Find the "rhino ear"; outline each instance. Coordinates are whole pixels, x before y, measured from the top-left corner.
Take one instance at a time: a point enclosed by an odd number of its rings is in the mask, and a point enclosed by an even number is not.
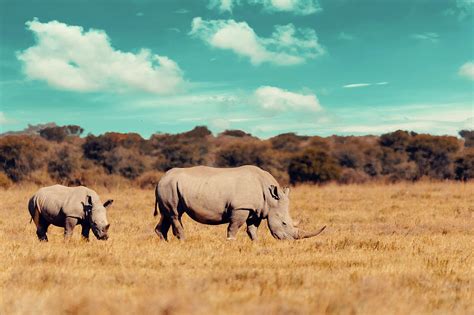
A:
[[[87,195],[87,202],[89,206],[92,206],[92,197],[89,195]]]
[[[114,200],[110,199],[106,201],[103,205],[106,209],[107,208],[111,205],[112,205],[112,204]]]
[[[85,214],[88,215],[91,213],[92,209],[92,205],[87,205],[83,203],[85,202],[81,202],[82,205],[84,210]]]
[[[277,186],[273,185],[272,184],[269,188],[271,196],[275,199],[278,200],[280,200],[280,198],[278,194],[278,190]]]

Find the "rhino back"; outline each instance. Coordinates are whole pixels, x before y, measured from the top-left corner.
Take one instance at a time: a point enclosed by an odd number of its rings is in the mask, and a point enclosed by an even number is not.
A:
[[[89,191],[86,187],[81,186],[77,187],[68,187],[60,185],[55,185],[53,186],[45,187],[38,190],[34,197],[33,197],[40,211],[45,218],[53,224],[57,224],[61,223],[64,217],[69,216],[80,218],[84,216],[83,207],[81,202],[85,202]]]

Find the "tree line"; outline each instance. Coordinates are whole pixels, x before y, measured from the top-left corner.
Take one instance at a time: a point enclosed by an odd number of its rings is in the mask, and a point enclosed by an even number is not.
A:
[[[0,186],[7,187],[14,183],[31,182],[38,184],[57,182],[69,185],[109,185],[113,182],[136,182],[142,187],[153,185],[166,170],[175,167],[187,167],[197,165],[205,165],[221,167],[233,167],[248,164],[256,165],[270,172],[282,183],[299,183],[303,182],[320,183],[335,181],[342,183],[360,183],[372,180],[397,181],[414,181],[424,178],[439,180],[457,180],[466,181],[474,178],[474,130],[463,130],[459,132],[460,137],[431,135],[399,130],[378,136],[332,136],[328,137],[302,136],[292,133],[281,134],[265,140],[260,139],[240,130],[226,130],[215,137],[206,126],[198,126],[187,132],[176,134],[157,133],[146,139],[135,133],[125,133],[109,132],[98,136],[90,134],[82,138],[83,128],[74,125],[62,126],[50,124],[43,128],[28,127],[31,132],[0,135]]]

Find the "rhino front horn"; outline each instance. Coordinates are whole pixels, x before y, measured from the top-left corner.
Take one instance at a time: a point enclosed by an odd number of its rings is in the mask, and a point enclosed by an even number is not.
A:
[[[316,231],[312,232],[307,232],[303,230],[298,230],[297,236],[296,239],[301,239],[313,237],[318,235],[325,230],[326,226],[323,226],[322,228]]]

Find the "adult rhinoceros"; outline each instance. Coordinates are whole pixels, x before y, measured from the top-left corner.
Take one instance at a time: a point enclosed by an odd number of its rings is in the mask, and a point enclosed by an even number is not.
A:
[[[215,168],[202,166],[187,168],[175,168],[168,171],[161,179],[156,187],[155,194],[156,198],[154,215],[157,216],[159,207],[161,217],[155,231],[161,239],[167,240],[168,229],[172,226],[173,234],[179,239],[184,239],[184,231],[181,219],[182,215],[186,213],[197,222],[214,225],[229,223],[227,234],[227,239],[234,239],[239,228],[245,223],[247,224],[247,233],[252,240],[257,239],[257,231],[262,219],[267,219],[269,228],[273,237],[277,239],[300,239],[315,236],[321,233],[325,227],[315,232],[310,233],[300,230],[295,227],[289,214],[289,188],[281,189],[277,182],[271,174],[255,166],[244,166],[233,168]]]
[[[107,219],[106,210],[113,202],[113,200],[109,200],[102,204],[98,195],[95,191],[83,186],[75,187],[68,187],[60,185],[55,185],[39,189],[29,200],[28,208],[32,218],[37,228],[37,235],[40,241],[48,241],[46,233],[50,224],[64,228],[64,235],[65,239],[71,238],[74,227],[79,224],[82,226],[82,236],[88,240],[89,236],[89,232],[91,228],[97,239],[104,240],[108,240],[108,230],[110,225]]]

